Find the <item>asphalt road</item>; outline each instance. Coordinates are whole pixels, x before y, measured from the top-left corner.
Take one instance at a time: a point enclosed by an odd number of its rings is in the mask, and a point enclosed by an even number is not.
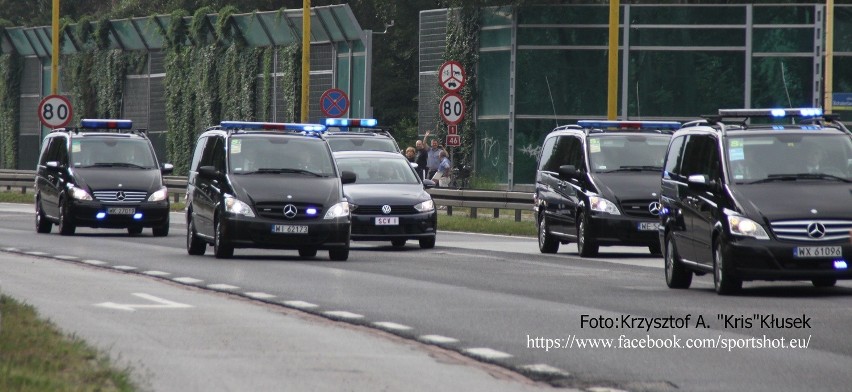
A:
[[[632,390],[749,391],[847,390],[852,380],[852,339],[848,338],[848,326],[852,324],[852,282],[842,282],[832,289],[814,289],[809,282],[777,283],[746,283],[742,296],[722,297],[713,294],[711,276],[695,278],[691,290],[671,290],[665,287],[661,259],[650,256],[645,248],[602,248],[602,258],[579,259],[572,246],[563,246],[557,255],[538,254],[534,239],[440,232],[435,250],[421,250],[413,242],[400,251],[380,243],[355,243],[348,262],[329,262],[324,251],[314,259],[300,260],[295,251],[237,250],[233,260],[218,260],[209,255],[191,258],[184,250],[184,227],[180,215],[173,215],[172,235],[165,238],[127,236],[123,231],[78,229],[78,236],[38,235],[33,231],[31,207],[0,206],[0,247],[106,262],[104,268],[124,267],[168,279],[203,288],[211,286],[268,302],[290,306],[328,317],[384,329],[399,336],[429,342],[560,385],[579,387],[610,386]],[[807,344],[808,348],[790,348],[790,344]],[[569,347],[544,349],[546,344]],[[655,323],[647,327],[643,321],[651,318]]]

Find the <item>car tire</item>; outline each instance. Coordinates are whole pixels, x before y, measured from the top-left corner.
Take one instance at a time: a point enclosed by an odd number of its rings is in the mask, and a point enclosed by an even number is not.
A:
[[[60,235],[73,235],[76,230],[76,226],[71,222],[70,211],[65,200],[60,198],[59,207],[59,221],[58,228]]]
[[[404,247],[407,241],[406,239],[396,239],[391,241],[392,246],[398,248]]]
[[[225,228],[224,219],[216,219],[214,238],[214,254],[216,258],[223,259],[231,258],[234,252],[234,248],[227,236]]]
[[[810,282],[812,282],[813,286],[821,288],[833,287],[837,284],[837,279],[833,278],[816,278],[818,279],[814,279]]]
[[[651,254],[655,256],[661,256],[662,254],[662,249],[659,243],[650,243],[648,247]]]
[[[672,234],[668,233],[665,238],[665,249],[664,262],[666,283],[669,288],[676,289],[688,289],[692,283],[693,273],[684,266],[681,261],[675,245],[673,241]]]
[[[349,253],[349,248],[338,248],[336,249],[329,249],[329,259],[333,261],[347,261]]]
[[[40,199],[37,199],[35,205],[36,209],[35,220],[35,227],[37,233],[50,233],[52,229],[53,224],[47,219],[41,206]]]
[[[134,236],[139,235],[142,233],[143,229],[142,227],[129,227],[128,229],[127,227],[128,234]]]
[[[419,239],[419,245],[421,249],[430,249],[435,247],[436,239],[435,235],[431,237]]]
[[[593,257],[597,255],[599,250],[599,246],[593,240],[588,237],[588,217],[585,213],[581,213],[581,218],[578,223],[577,230],[577,242],[578,254],[582,257]]]
[[[205,254],[207,246],[207,243],[200,238],[196,235],[193,221],[189,218],[187,225],[187,235],[186,242],[187,252],[189,255],[193,255],[200,256]]]
[[[714,262],[714,269],[713,273],[714,277],[714,288],[718,295],[730,295],[739,292],[742,287],[742,280],[733,277],[730,272],[731,269],[730,262],[723,256],[721,240],[717,242],[713,256]]]
[[[548,233],[548,229],[546,221],[546,218],[543,213],[539,220],[538,231],[538,243],[539,249],[541,253],[550,254],[557,253],[560,243],[555,237]]]
[[[300,257],[307,258],[316,256],[317,252],[317,248],[300,248],[298,251]]]

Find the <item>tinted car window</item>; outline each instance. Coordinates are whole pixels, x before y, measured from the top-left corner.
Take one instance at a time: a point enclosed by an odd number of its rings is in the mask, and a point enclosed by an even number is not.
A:
[[[334,164],[328,150],[323,142],[316,139],[273,136],[263,136],[253,135],[230,138],[229,154],[231,172],[235,174],[248,174],[266,171],[285,170],[304,170],[322,176],[335,176]]]
[[[205,137],[198,140],[194,153],[190,167],[190,171],[197,171],[197,169],[201,160],[201,157],[206,145],[208,138]]]
[[[733,182],[748,182],[764,179],[771,175],[777,176],[803,174],[824,174],[852,179],[852,140],[849,136],[841,135],[797,134],[777,134],[775,135],[750,135],[732,136],[727,139],[726,148],[729,161],[731,175]]]
[[[328,143],[332,150],[333,151],[374,151],[399,152],[393,140],[389,138],[381,137],[365,137],[361,136],[343,137],[336,137],[328,137]]]
[[[89,167],[121,165],[132,165],[147,169],[156,168],[156,162],[147,140],[143,139],[126,139],[109,137],[111,138],[78,138],[71,141],[71,160],[73,167]]]
[[[340,170],[355,172],[358,184],[420,184],[419,179],[411,169],[409,162],[405,159],[387,158],[378,159],[372,158],[349,157],[336,159]]]
[[[683,161],[681,173],[686,176],[699,174],[706,175],[712,180],[718,178],[720,170],[720,163],[718,151],[715,138],[708,135],[690,135],[686,143],[683,154],[687,159]]]
[[[603,135],[589,137],[588,141],[590,154],[589,159],[593,172],[603,172],[631,167],[658,167],[662,169],[662,162],[665,156],[665,151],[668,146],[670,137],[665,135]]]
[[[666,173],[676,175],[680,174],[680,168],[681,160],[683,156],[680,152],[682,148],[685,138],[684,136],[678,136],[672,140],[670,148],[666,160],[665,169],[664,169]]]
[[[544,168],[544,164],[550,161],[553,154],[553,146],[555,142],[556,138],[548,138],[545,142],[542,148],[538,163],[539,163],[539,170],[548,170]]]
[[[547,160],[543,159],[543,170],[557,172],[559,167],[563,165],[572,165],[578,169],[583,167],[582,145],[578,138],[571,136],[559,136],[552,153]]]

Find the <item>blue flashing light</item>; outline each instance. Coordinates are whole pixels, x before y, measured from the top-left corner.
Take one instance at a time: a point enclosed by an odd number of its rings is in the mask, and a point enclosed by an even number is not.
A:
[[[786,128],[783,126],[777,125],[773,125],[772,128],[774,130],[783,130]]]
[[[344,118],[327,118],[324,120],[324,124],[329,127],[348,127],[349,125],[349,120]]]
[[[800,115],[804,117],[818,117],[822,115],[822,110],[819,108],[801,108],[800,111]]]
[[[598,128],[639,129],[670,129],[675,130],[681,128],[681,123],[674,121],[609,121],[587,120],[581,120],[576,123],[583,128]]]
[[[133,215],[133,219],[137,220],[141,220],[143,218],[143,214],[141,213],[136,213]]]
[[[660,215],[668,215],[670,211],[668,207],[663,207],[660,213]]]
[[[770,113],[771,116],[774,117],[785,117],[786,113],[784,109],[772,109]]]
[[[719,115],[729,117],[772,117],[776,118],[793,117],[819,117],[823,115],[823,112],[821,108],[791,108],[787,109],[779,108],[773,109],[719,109]]]
[[[310,216],[313,216],[317,214],[317,209],[311,207],[306,209],[306,214]]]
[[[132,120],[116,119],[81,119],[81,128],[94,129],[132,129]]]
[[[106,217],[106,213],[104,212],[98,212],[96,215],[96,219],[101,220],[105,218]]]
[[[368,118],[326,118],[323,123],[328,127],[340,127],[344,128],[349,127],[375,127],[378,125],[378,121],[376,119]]]
[[[221,127],[227,129],[267,130],[284,130],[310,132],[323,132],[327,129],[325,126],[318,124],[290,123],[278,123],[258,122],[236,121],[222,121],[220,124]]]
[[[847,269],[847,262],[844,260],[835,260],[834,263],[834,268],[837,269]]]

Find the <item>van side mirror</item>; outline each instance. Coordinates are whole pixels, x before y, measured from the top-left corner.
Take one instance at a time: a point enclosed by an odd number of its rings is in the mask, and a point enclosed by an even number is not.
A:
[[[341,174],[341,183],[344,184],[348,184],[355,183],[357,178],[357,176],[354,172],[348,171],[342,171]]]
[[[706,191],[710,190],[715,189],[717,185],[715,181],[710,180],[707,175],[698,174],[694,174],[689,176],[687,180],[688,188],[699,191]]]
[[[221,172],[220,172],[213,166],[202,166],[198,168],[198,174],[203,177],[211,179],[217,179],[221,176]]]
[[[168,163],[164,163],[161,167],[161,173],[164,174],[171,174],[173,171],[174,170],[174,166],[172,164]]]
[[[560,177],[573,178],[578,178],[583,174],[572,165],[561,165],[558,170]]]

